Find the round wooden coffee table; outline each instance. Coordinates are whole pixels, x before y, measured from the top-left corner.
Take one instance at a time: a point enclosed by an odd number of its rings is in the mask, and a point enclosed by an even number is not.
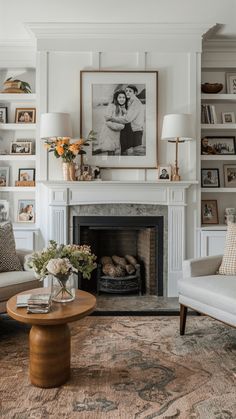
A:
[[[27,314],[27,308],[16,308],[16,300],[18,294],[9,299],[7,303],[7,312],[11,317],[20,322],[32,325],[29,338],[30,354],[30,380],[33,385],[44,388],[56,387],[61,385],[69,379],[70,375],[70,342],[71,344],[70,330],[67,323],[75,321],[84,317],[92,312],[96,305],[96,298],[88,292],[77,290],[75,300],[67,303],[59,303],[53,302],[51,311],[46,314]],[[19,294],[37,294],[50,291],[45,288],[41,288],[25,291]]]

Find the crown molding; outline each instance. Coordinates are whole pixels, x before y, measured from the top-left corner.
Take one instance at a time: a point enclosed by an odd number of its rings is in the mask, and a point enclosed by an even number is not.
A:
[[[9,67],[7,68],[20,67],[24,68],[27,67],[36,67],[36,41],[34,40],[23,39],[17,40],[14,39],[10,40],[6,40],[0,39],[0,67]]]
[[[208,23],[199,24],[197,23],[130,23],[129,22],[125,23],[85,23],[73,22],[69,23],[57,22],[43,22],[45,23],[37,22],[30,23],[25,23],[26,28],[38,39],[53,38],[78,38],[85,37],[89,38],[94,37],[105,37],[110,38],[111,36],[125,38],[129,37],[131,38],[139,36],[155,37],[170,36],[178,36],[180,37],[188,35],[200,37],[216,24]]]
[[[213,52],[211,51],[218,52],[229,52],[231,51],[235,53],[236,49],[236,36],[228,37],[229,36],[225,37],[216,37],[212,39],[208,39],[205,41],[203,41],[203,48],[204,52]]]

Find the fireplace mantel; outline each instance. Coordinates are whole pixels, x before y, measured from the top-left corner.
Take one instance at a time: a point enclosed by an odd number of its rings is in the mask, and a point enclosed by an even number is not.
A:
[[[64,205],[68,206],[75,205],[89,204],[130,203],[135,203],[167,205],[182,205],[186,206],[186,191],[191,185],[199,183],[196,181],[182,181],[178,182],[152,181],[103,181],[81,182],[50,181],[38,182],[49,190],[49,205],[53,206]]]
[[[78,205],[119,204],[135,204],[166,205],[168,208],[168,296],[177,296],[177,281],[182,275],[182,262],[185,257],[186,239],[186,217],[187,195],[187,189],[198,182],[189,180],[191,181],[170,182],[144,181],[104,181],[76,182],[52,181],[38,182],[38,189],[40,196],[44,197],[42,204],[41,213],[44,214],[40,224],[45,236],[47,240],[53,239],[60,243],[68,243],[69,239],[69,208]],[[49,210],[45,215],[45,208]]]

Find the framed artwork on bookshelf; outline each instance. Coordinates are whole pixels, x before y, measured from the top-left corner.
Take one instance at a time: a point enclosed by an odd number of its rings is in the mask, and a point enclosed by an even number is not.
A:
[[[25,199],[23,200],[18,200],[17,219],[18,222],[29,222],[33,223],[35,220],[35,200],[29,200]]]
[[[36,108],[16,108],[15,119],[15,123],[26,124],[35,123],[36,119]]]
[[[224,112],[226,113],[222,113],[222,123],[225,124],[235,123],[235,116],[234,112]]]
[[[0,123],[5,123],[9,122],[7,120],[7,107],[3,106],[0,106]]]
[[[224,175],[225,187],[236,187],[236,164],[226,164],[228,165],[224,165]]]
[[[31,155],[32,153],[32,143],[31,141],[27,141],[21,140],[23,141],[17,141],[11,142],[10,149],[10,154],[21,155]]]
[[[0,200],[0,223],[3,222],[8,221],[9,217],[9,202],[6,200]]]
[[[236,73],[226,73],[226,79],[227,93],[232,94],[236,94]]]
[[[215,200],[202,200],[201,203],[201,212],[202,224],[219,224],[218,211],[217,201]]]
[[[219,188],[220,186],[219,173],[219,169],[217,168],[202,168],[201,171],[201,187],[204,188]]]
[[[233,136],[205,136],[205,137],[201,139],[201,155],[235,155],[236,153],[235,141],[235,137]]]
[[[0,187],[4,187],[9,186],[9,167],[3,166],[5,167],[0,167]]]

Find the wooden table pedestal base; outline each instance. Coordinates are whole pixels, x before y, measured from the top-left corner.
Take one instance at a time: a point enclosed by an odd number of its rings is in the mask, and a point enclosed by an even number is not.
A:
[[[68,380],[70,376],[70,331],[67,324],[61,324],[59,325],[52,325],[48,326],[44,325],[33,325],[30,332],[30,379],[32,384],[38,387],[47,388],[60,386]]]

